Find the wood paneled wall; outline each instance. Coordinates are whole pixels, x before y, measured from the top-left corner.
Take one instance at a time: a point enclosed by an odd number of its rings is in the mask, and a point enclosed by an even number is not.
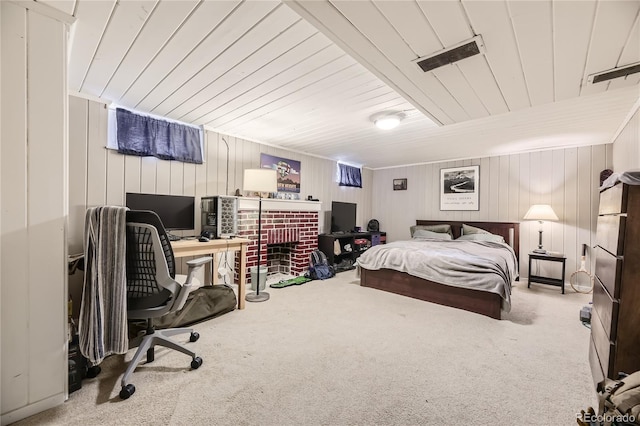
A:
[[[609,145],[562,149],[431,164],[389,169],[375,170],[373,179],[374,195],[372,201],[373,216],[377,218],[389,241],[410,238],[409,228],[417,219],[486,221],[521,221],[520,275],[527,278],[527,253],[538,246],[538,222],[522,221],[523,216],[532,204],[550,204],[560,219],[558,222],[548,222],[544,224],[543,243],[545,249],[565,253],[567,257],[567,279],[579,265],[582,242],[594,247],[600,170],[611,167],[613,146]],[[440,168],[470,165],[480,165],[479,211],[440,211]],[[397,178],[408,178],[408,189],[404,191],[393,191],[391,182]],[[541,264],[542,269],[548,266]]]
[[[86,207],[104,204],[123,204],[125,192],[145,192],[200,196],[233,193],[236,188],[242,188],[243,169],[258,167],[261,152],[301,161],[301,198],[311,195],[322,200],[321,231],[328,229],[331,200],[353,202],[358,204],[357,224],[364,228],[371,218],[377,218],[390,241],[408,238],[410,225],[418,218],[429,219],[521,221],[521,252],[526,253],[537,246],[538,224],[521,220],[531,203],[550,203],[560,218],[558,222],[544,224],[544,246],[549,250],[563,252],[568,256],[567,276],[579,266],[581,243],[593,245],[600,170],[612,167],[612,145],[607,145],[553,150],[379,170],[363,169],[363,189],[339,187],[335,181],[336,163],[329,160],[284,150],[209,131],[205,132],[205,164],[199,165],[122,155],[106,148],[107,108],[102,103],[72,96],[70,100],[70,188],[69,251],[73,253],[82,251],[82,224]],[[464,165],[480,165],[480,210],[469,212],[439,211],[439,190],[440,168]],[[408,178],[407,191],[392,191],[393,178]],[[522,256],[520,272],[524,278],[527,273],[526,256]],[[200,227],[199,218],[196,214],[196,230]],[[227,143],[229,147],[229,157],[227,162]]]
[[[337,164],[333,161],[272,147],[209,131],[205,132],[205,163],[201,165],[190,164],[147,157],[126,156],[105,148],[107,137],[107,108],[105,104],[77,97],[71,95],[69,116],[70,150],[69,192],[70,220],[69,245],[71,253],[81,252],[84,214],[87,207],[107,204],[123,205],[126,192],[142,192],[163,194],[204,196],[226,194],[232,195],[237,188],[242,189],[243,169],[259,167],[261,152],[301,161],[301,199],[311,195],[322,202],[321,218],[331,209],[331,201],[345,201],[358,203],[357,223],[365,225],[371,217],[371,200],[373,171],[363,168],[363,189],[339,187],[336,181]],[[196,213],[196,229],[200,229],[200,218]],[[227,143],[230,148],[227,168]],[[321,219],[321,231],[326,226]]]
[[[68,243],[69,253],[80,253],[83,249],[82,232],[86,208],[101,205],[124,205],[126,192],[138,192],[195,196],[197,200],[203,196],[227,194],[233,195],[237,188],[242,189],[243,169],[259,167],[261,152],[301,161],[301,199],[311,195],[323,202],[320,214],[320,231],[329,230],[331,201],[345,201],[358,203],[357,223],[365,227],[371,216],[371,202],[373,171],[363,168],[363,189],[339,187],[336,181],[337,166],[334,161],[288,151],[209,131],[205,132],[204,157],[206,162],[201,165],[190,164],[147,157],[126,156],[105,148],[107,139],[107,106],[102,103],[73,96],[69,97],[69,224]],[[75,300],[80,300],[81,274],[70,277],[70,292]],[[196,208],[196,230],[200,230],[199,202]],[[184,235],[194,234],[185,230]]]
[[[1,398],[2,424],[7,424],[62,403],[66,399],[68,362],[66,351],[66,296],[67,292],[66,221],[68,205],[67,194],[67,93],[66,62],[67,24],[46,15],[46,6],[31,11],[29,2],[4,2],[0,3],[2,48],[1,53],[2,130],[1,139],[1,250],[0,274],[1,302]]]

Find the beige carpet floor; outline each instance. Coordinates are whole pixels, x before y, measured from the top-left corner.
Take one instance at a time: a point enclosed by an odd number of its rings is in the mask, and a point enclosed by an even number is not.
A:
[[[163,348],[157,350],[155,362],[140,366],[131,379],[137,390],[129,400],[119,400],[120,378],[134,350],[123,356],[110,356],[102,365],[102,372],[97,378],[84,380],[82,389],[73,393],[65,404],[16,423],[20,425],[425,425],[574,425],[576,413],[596,403],[588,363],[589,330],[579,322],[579,309],[592,298],[569,290],[562,296],[558,287],[517,283],[512,296],[513,309],[499,321],[474,314],[359,286],[354,270],[329,280],[270,290],[271,299],[196,325],[201,340],[191,344],[205,361],[198,370],[189,370],[190,358]]]

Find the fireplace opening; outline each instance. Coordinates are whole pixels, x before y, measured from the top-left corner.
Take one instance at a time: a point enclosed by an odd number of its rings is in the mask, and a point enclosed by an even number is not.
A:
[[[292,254],[295,248],[295,243],[291,242],[286,243],[272,244],[267,244],[267,260],[268,276],[277,274],[286,275],[291,275],[291,260]]]

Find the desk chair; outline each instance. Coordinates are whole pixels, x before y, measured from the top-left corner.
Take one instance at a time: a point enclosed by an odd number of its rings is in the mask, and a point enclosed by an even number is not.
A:
[[[175,274],[175,261],[169,238],[159,217],[152,211],[126,211],[126,271],[127,315],[128,319],[146,320],[146,331],[129,342],[129,348],[138,347],[137,351],[129,364],[121,381],[120,397],[127,400],[135,391],[135,386],[127,381],[146,352],[146,363],[154,361],[154,346],[159,345],[179,351],[192,357],[191,368],[196,369],[202,365],[202,359],[184,346],[171,340],[170,337],[182,333],[190,333],[190,342],[198,341],[199,335],[190,328],[175,328],[154,330],[153,319],[180,310],[183,306],[191,289],[199,285],[193,274],[206,263],[211,261],[212,257],[204,257],[187,262],[188,272],[187,276]]]

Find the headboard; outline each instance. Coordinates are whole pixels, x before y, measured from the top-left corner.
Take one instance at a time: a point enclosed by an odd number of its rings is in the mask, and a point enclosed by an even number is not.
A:
[[[504,238],[506,243],[512,247],[518,259],[519,259],[519,222],[482,222],[460,221],[442,221],[420,220],[416,220],[416,225],[432,225],[447,224],[451,225],[454,239],[459,237],[462,233],[462,225],[464,224],[483,229],[493,234],[500,235]]]

